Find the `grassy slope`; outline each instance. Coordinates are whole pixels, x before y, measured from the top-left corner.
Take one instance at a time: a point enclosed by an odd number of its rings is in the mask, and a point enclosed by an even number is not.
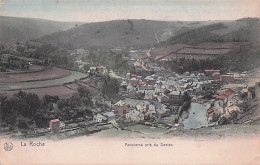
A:
[[[247,18],[246,19],[242,19],[234,21],[230,21],[214,22],[212,24],[204,26],[189,30],[184,31],[170,38],[166,41],[161,44],[175,44],[179,43],[196,45],[197,44],[205,42],[233,42],[250,41],[248,42],[255,41],[259,41],[260,36],[259,25],[259,19]]]
[[[117,20],[113,21],[94,23],[85,24],[73,29],[67,31],[55,33],[47,36],[45,36],[39,39],[40,41],[52,43],[56,45],[68,48],[95,48],[100,47],[111,48],[119,46],[140,48],[145,47],[149,47],[154,44],[158,44],[155,35],[157,34],[159,40],[166,37],[167,39],[167,34],[172,30],[179,29],[188,23],[176,22],[155,21],[141,20]],[[164,35],[162,38],[162,33]]]
[[[71,27],[73,27],[75,23],[69,23],[50,21],[46,20],[34,19],[27,18],[7,17],[1,16],[0,19],[0,43],[14,43],[18,41],[24,41],[36,38],[52,33],[56,32],[60,30],[66,30]]]

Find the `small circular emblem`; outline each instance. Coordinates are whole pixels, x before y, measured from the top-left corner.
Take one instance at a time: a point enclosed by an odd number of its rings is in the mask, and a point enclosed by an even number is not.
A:
[[[8,142],[4,143],[4,149],[7,151],[11,151],[13,148],[13,144],[11,142]]]

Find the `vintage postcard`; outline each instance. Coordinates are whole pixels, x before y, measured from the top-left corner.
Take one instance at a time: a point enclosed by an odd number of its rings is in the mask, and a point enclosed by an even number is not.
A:
[[[169,164],[198,165],[241,164],[260,165],[260,0],[86,0],[0,0],[0,165],[7,165],[90,165],[125,164],[132,165]]]

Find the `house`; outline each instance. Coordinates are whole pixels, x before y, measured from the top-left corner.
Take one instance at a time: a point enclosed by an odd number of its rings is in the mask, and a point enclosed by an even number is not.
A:
[[[139,86],[143,85],[146,86],[146,82],[144,81],[139,81],[138,84]]]
[[[141,102],[136,105],[136,109],[140,112],[146,112],[148,110],[149,106],[151,103],[147,101],[142,101],[144,102]]]
[[[139,85],[138,88],[138,90],[153,90],[153,86],[149,85]]]
[[[223,110],[224,115],[226,112],[226,107],[231,105],[233,103],[231,102],[230,101],[234,95],[234,91],[230,88],[229,89],[225,91],[225,92],[220,95],[216,97],[216,101],[217,100],[219,105],[222,106]],[[222,103],[220,102],[218,101],[222,101]]]
[[[125,119],[127,119],[134,122],[138,122],[144,120],[144,114],[139,112],[140,111],[138,111],[134,109],[134,110],[129,111],[129,113],[127,113],[125,117],[127,118]]]
[[[138,95],[136,90],[132,90],[128,92],[127,96],[130,98],[137,98],[138,96]]]
[[[127,92],[129,92],[133,90],[136,90],[134,89],[136,88],[131,85],[127,85],[126,88]]]
[[[54,133],[58,133],[60,130],[60,120],[58,119],[52,119],[54,120],[50,120],[49,126],[50,130]]]
[[[154,90],[156,94],[163,92],[163,87],[162,89],[161,85],[157,84],[153,87],[155,87]]]
[[[95,67],[90,67],[89,71],[88,72],[92,74],[96,74],[97,72],[97,68]]]
[[[137,78],[137,74],[130,74],[130,78]]]
[[[220,77],[220,72],[215,72],[212,74],[212,78],[217,79],[221,78]]]
[[[224,84],[234,83],[235,79],[234,80],[234,75],[221,75],[220,78],[221,83]]]
[[[157,108],[156,109],[156,114],[157,114],[162,117],[163,116],[168,115],[170,112],[169,108],[168,110],[166,106],[167,105],[161,104],[162,105]]]
[[[106,112],[102,114],[102,115],[106,117],[108,121],[115,120],[115,116],[114,112]]]
[[[96,68],[98,73],[103,74],[107,73],[108,72],[106,68],[107,67],[101,66],[97,66]]]
[[[131,78],[130,77],[131,73],[126,73],[126,78],[127,80]]]
[[[135,77],[131,78],[127,81],[133,86],[137,86],[139,82],[139,80]]]
[[[232,105],[227,107],[227,111],[229,114],[229,116],[232,112],[236,111],[240,111],[240,108],[238,106]]]
[[[207,112],[208,120],[208,121],[212,122],[214,120],[213,116],[216,110],[216,108],[212,107],[210,107]]]
[[[229,98],[234,94],[234,91],[233,90],[229,88],[229,89],[225,91],[225,92],[218,96],[217,97],[216,99],[219,100],[223,100],[223,102],[227,103]]]
[[[103,122],[107,120],[107,118],[101,114],[98,114],[93,117],[93,122],[99,122],[97,123]]]
[[[147,100],[153,100],[154,98],[155,93],[154,90],[145,90],[144,93],[145,94],[144,99]]]
[[[155,109],[153,110],[149,110],[145,113],[145,117],[149,117],[149,118],[157,116],[156,115],[156,110]]]
[[[116,103],[114,105],[115,112],[119,115],[125,114],[129,111],[128,107],[124,101],[121,100]]]
[[[148,85],[154,85],[156,82],[156,78],[155,80],[152,76],[148,76],[144,79]]]

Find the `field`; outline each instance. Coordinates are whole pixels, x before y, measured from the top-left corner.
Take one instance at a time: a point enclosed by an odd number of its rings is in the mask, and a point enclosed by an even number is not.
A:
[[[36,72],[24,73],[18,73],[20,74],[14,73],[0,73],[0,83],[11,83],[20,82],[37,81],[43,80],[54,79],[64,77],[69,75],[70,73],[70,71],[58,68],[53,68],[45,70]]]
[[[64,86],[55,86],[53,87],[38,88],[30,89],[26,89],[21,91],[23,91],[29,93],[35,93],[40,97],[44,96],[45,95],[58,96],[56,95],[64,97],[69,96],[78,92],[74,90],[72,90]],[[14,94],[19,92],[20,90],[14,90],[10,91],[1,91],[1,94],[8,96],[12,96]]]
[[[197,49],[191,48],[185,48],[181,50],[176,53],[183,54],[196,54],[201,55],[199,54],[205,55],[203,54],[210,55],[215,55],[226,54],[231,50],[229,49],[199,49],[195,48]]]
[[[87,75],[83,73],[57,68],[52,68],[44,71],[26,73],[6,74],[3,75],[6,77],[1,77],[0,80],[0,94],[8,96],[12,96],[13,94],[18,92],[21,90],[26,92],[35,93],[41,97],[42,96],[47,95],[68,96],[77,93],[77,88],[78,90],[79,85],[83,86],[87,85],[79,82],[77,84],[73,81],[78,80],[87,77]]]
[[[153,51],[150,51],[151,58],[154,58],[156,60],[166,56],[172,53],[177,52],[177,51],[186,47],[192,47],[188,45],[178,44],[176,45],[172,45],[164,47],[160,47],[156,48],[151,50]]]
[[[197,48],[212,49],[231,49],[238,48],[243,45],[248,44],[248,42],[232,42],[218,43],[208,42],[204,42],[206,43],[202,43],[198,45],[197,44]]]
[[[220,43],[206,42],[198,45],[190,45],[180,44],[164,46],[159,47],[154,49],[150,52],[151,56],[154,60],[168,60],[182,58],[186,58],[203,59],[208,58],[213,59],[220,55],[224,55],[228,54],[232,50],[240,48],[243,45],[247,44],[247,42],[232,42]]]

